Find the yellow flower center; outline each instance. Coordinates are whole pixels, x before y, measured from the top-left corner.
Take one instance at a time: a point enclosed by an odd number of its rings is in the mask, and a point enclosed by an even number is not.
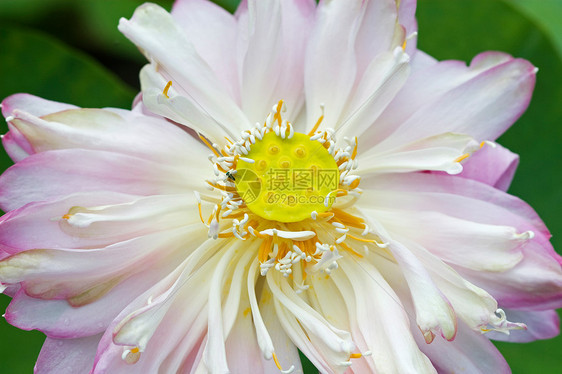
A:
[[[253,163],[241,160],[237,164],[235,179],[236,188],[238,193],[252,212],[265,219],[281,222],[297,222],[309,218],[314,210],[319,213],[329,210],[335,197],[329,194],[337,190],[339,182],[339,173],[338,166],[333,157],[323,145],[317,141],[312,141],[308,135],[295,132],[291,138],[278,136],[275,132],[269,132],[264,135],[262,140],[252,145],[250,151],[245,157],[254,161]]]

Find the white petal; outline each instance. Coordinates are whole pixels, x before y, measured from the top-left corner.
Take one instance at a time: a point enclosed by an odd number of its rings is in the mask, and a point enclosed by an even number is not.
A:
[[[302,369],[298,350],[294,343],[292,342],[283,328],[276,313],[273,296],[271,292],[267,287],[263,287],[259,307],[264,319],[264,322],[271,337],[275,349],[275,353],[283,369],[286,370],[292,366],[296,367],[294,373],[301,373]],[[273,360],[261,360],[266,372],[276,372],[278,369]]]
[[[506,54],[487,52],[475,57],[468,68],[460,61],[444,61],[421,70],[411,77],[368,134],[371,141],[368,146],[376,144],[386,137],[384,141],[389,148],[423,138],[441,133],[445,130],[468,134],[479,141],[494,140],[502,133],[522,114],[529,102],[535,80],[535,68],[527,61],[513,58]]]
[[[271,360],[273,356],[274,350],[273,342],[270,336],[259,308],[255,288],[257,278],[259,274],[258,270],[259,262],[257,258],[253,262],[248,272],[247,285],[250,304],[252,316],[256,332],[257,341],[264,358],[267,360]]]
[[[310,38],[306,59],[305,72],[305,86],[307,109],[307,126],[312,127],[321,114],[321,104],[325,105],[324,127],[335,128],[355,81],[356,75],[356,61],[354,51],[355,39],[364,10],[359,1],[346,2],[340,1],[322,1],[317,8],[315,25]]]
[[[448,299],[442,294],[421,262],[417,259],[415,255],[399,242],[382,239],[386,242],[389,242],[389,249],[396,259],[407,282],[411,293],[415,309],[417,325],[430,342],[433,338],[428,335],[439,334],[448,340],[454,339],[456,333],[457,327],[456,315]]]
[[[121,19],[119,28],[127,37],[141,48],[151,61],[153,61],[159,65],[158,71],[168,80],[172,80],[179,95],[184,96],[186,100],[191,101],[197,105],[212,118],[223,126],[231,127],[236,134],[248,128],[248,121],[237,105],[228,94],[206,62],[200,57],[180,27],[176,24],[171,15],[159,6],[148,3],[137,8],[131,20]],[[143,91],[149,91],[153,88],[162,91],[165,87],[150,87],[143,83]],[[187,70],[185,66],[191,67]]]
[[[393,50],[397,23],[397,6],[395,0],[371,0],[364,2],[365,10],[355,45],[358,69],[359,74],[362,74],[374,58],[381,53],[387,52]]]
[[[352,259],[347,256],[339,262],[341,268],[331,274],[335,283],[346,301],[351,313],[355,313],[357,329],[354,333],[362,336],[368,348],[373,354],[366,359],[371,360],[376,372],[389,373],[435,373],[435,370],[429,360],[419,349],[413,338],[407,313],[401,303],[400,299],[375,267],[366,261]]]
[[[247,252],[243,263],[232,259],[242,246],[247,247],[242,241],[237,241],[233,244],[223,249],[223,253],[220,260],[214,269],[213,277],[210,279],[209,300],[209,322],[207,343],[203,355],[203,359],[206,366],[212,373],[228,373],[227,354],[225,348],[226,337],[231,327],[227,326],[228,329],[225,334],[225,323],[223,313],[222,301],[226,279],[231,277],[233,267],[228,268],[229,265],[236,264],[239,268],[244,269],[249,257]],[[242,283],[242,273],[236,278],[232,277],[230,281],[235,282],[240,287]],[[228,313],[236,315],[238,310],[237,303],[234,308],[229,308]],[[240,294],[235,292],[234,297],[238,296],[237,300],[239,303]],[[248,250],[250,254],[254,251]]]
[[[144,105],[153,112],[190,128],[206,136],[213,142],[222,142],[224,136],[228,136],[233,139],[236,139],[240,130],[233,126],[230,126],[220,121],[187,94],[177,90],[173,83],[168,92],[168,98],[164,94],[162,88],[167,85],[166,78],[159,73],[154,65],[146,65],[141,71],[140,76]]]
[[[429,170],[444,171],[450,174],[458,174],[464,169],[459,161],[473,152],[478,149],[479,145],[472,137],[465,135],[449,133],[442,134],[412,142],[393,149],[383,149],[376,146],[361,154],[358,159],[361,166],[357,173],[361,175],[367,175],[377,173],[397,172],[402,173],[407,172]]]
[[[435,212],[423,212],[403,210],[379,210],[373,213],[389,231],[405,237],[422,245],[443,260],[457,266],[483,271],[505,271],[516,265],[523,257],[521,249],[529,239],[519,235],[513,227],[494,225],[489,225],[461,219]]]
[[[347,361],[354,346],[349,333],[334,327],[326,321],[324,317],[302,300],[288,284],[286,279],[277,272],[271,271],[266,274],[267,283],[275,298],[277,312],[283,312],[281,308],[286,308],[287,315],[285,317],[299,322],[302,330],[305,331],[315,349],[332,370],[342,371],[346,368],[340,364]],[[294,341],[293,336],[299,333],[296,331],[289,331],[290,327],[285,323],[285,330]]]
[[[244,111],[253,122],[257,121],[261,122],[269,112],[271,107],[281,99],[285,101],[288,112],[284,114],[291,122],[300,110],[304,100],[303,89],[305,47],[307,43],[314,15],[315,2],[308,0],[265,1],[257,0],[249,0],[248,5],[249,16],[240,19],[240,28],[248,28],[242,32],[248,37],[245,54],[241,69],[242,99],[242,106]]]
[[[175,1],[171,12],[172,16],[178,25],[182,27],[187,37],[203,60],[208,64],[230,95],[236,102],[240,102],[239,82],[237,68],[236,53],[237,24],[234,16],[220,6],[209,1],[203,0],[180,0]]]
[[[406,80],[409,74],[409,57],[399,47],[392,51],[387,52],[379,55],[370,63],[358,84],[335,128],[341,136],[346,136],[350,137],[359,136],[369,127],[372,125],[402,87]]]

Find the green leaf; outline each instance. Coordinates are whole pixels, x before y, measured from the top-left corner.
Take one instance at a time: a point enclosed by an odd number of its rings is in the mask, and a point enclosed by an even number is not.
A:
[[[545,36],[550,39],[560,58],[562,58],[562,1],[558,0],[503,0],[506,4],[515,8],[528,17],[538,28],[542,30]]]
[[[81,106],[92,107],[115,106],[129,108],[136,92],[121,82],[115,75],[109,72],[93,59],[80,52],[71,49],[59,42],[39,32],[2,24],[0,28],[0,40],[2,40],[2,48],[0,54],[0,66],[2,70],[0,77],[0,97],[5,97],[16,92],[26,92],[52,100],[67,102]]]
[[[23,373],[33,373],[34,366],[41,347],[45,338],[43,334],[37,331],[24,331],[10,325],[2,318],[0,321],[0,336],[2,342],[0,346],[0,360],[2,368],[2,373],[12,373],[16,374]],[[5,295],[0,295],[0,310],[4,313],[11,299]]]

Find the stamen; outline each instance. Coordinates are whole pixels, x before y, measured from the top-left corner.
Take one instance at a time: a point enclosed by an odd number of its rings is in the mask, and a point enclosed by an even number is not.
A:
[[[316,233],[312,231],[286,231],[280,230],[273,228],[275,229],[267,229],[260,232],[260,234],[264,235],[273,236],[271,237],[277,236],[283,238],[299,241],[304,241],[312,238],[316,236]]]
[[[371,356],[372,355],[372,351],[367,351],[363,353],[353,353],[350,355],[350,359],[355,359],[363,357]]]
[[[514,234],[514,236],[517,240],[518,239],[526,240],[533,239],[535,235],[533,231],[525,231],[525,232],[517,234],[518,233]]]
[[[454,162],[459,163],[469,157],[471,155],[468,153],[466,153],[462,155],[455,159]]]
[[[488,145],[493,148],[496,148],[497,145],[493,142],[485,140],[480,143],[480,148],[484,147],[484,145]]]
[[[218,234],[218,238],[230,238],[234,236],[233,232],[226,232],[224,233],[220,233]]]
[[[355,145],[351,155],[351,159],[354,160],[357,155],[358,147],[358,140],[356,136],[354,139],[354,141]]]
[[[197,199],[197,208],[199,208],[199,218],[201,218],[201,223],[202,221],[204,225],[208,227],[203,218],[203,212],[201,212],[201,195],[199,195],[199,192],[195,191],[192,192],[195,194],[195,198]],[[64,216],[63,217],[64,219]]]
[[[370,243],[376,243],[376,240],[360,238],[350,234],[348,234],[346,235],[353,239],[358,241]]]
[[[221,156],[214,147],[210,144],[208,140],[200,134],[198,134],[198,136],[205,144],[217,157],[221,157]]]
[[[360,177],[350,172],[357,167],[358,138],[344,138],[346,145],[342,148],[336,148],[335,130],[327,129],[317,132],[324,119],[324,106],[321,105],[322,114],[308,135],[295,133],[292,125],[281,113],[287,110],[282,99],[272,109],[262,125],[258,123],[254,128],[242,132],[238,140],[226,139],[225,145],[221,147],[199,134],[200,139],[212,152],[209,157],[217,178],[205,181],[210,189],[221,193],[222,199],[209,201],[216,205],[207,220],[203,219],[201,197],[196,193],[200,220],[209,227],[209,236],[214,238],[246,240],[251,237],[261,240],[258,252],[260,272],[264,276],[272,267],[287,277],[294,274],[292,264],[298,264],[298,277],[294,280],[297,293],[307,289],[308,285],[296,283],[305,278],[308,270],[329,273],[338,268],[339,250],[346,250],[355,255],[362,256],[344,242],[349,238],[359,242],[379,245],[376,236],[371,239],[357,237],[349,234],[350,228],[363,230],[362,236],[369,234],[369,229],[362,219],[340,209],[352,205],[361,192],[359,188]],[[326,186],[315,185],[306,190],[294,188],[286,192],[285,182],[294,176],[284,177],[282,171],[301,168],[308,166],[314,173],[318,170],[334,170],[334,175]],[[320,242],[316,232],[314,219],[322,230],[330,227],[331,244]],[[232,223],[231,229],[219,231],[219,219],[229,219]],[[337,197],[348,196],[353,197],[344,201],[339,210],[331,206]],[[320,197],[317,203],[307,203],[308,195]],[[268,178],[276,183],[267,184]],[[301,177],[302,183],[309,183]]]
[[[278,125],[280,128],[282,123],[281,110],[282,110],[284,101],[283,100],[279,100],[279,101],[276,107],[275,106],[274,120],[276,120],[278,124]]]
[[[347,243],[342,242],[341,243],[337,243],[341,246],[348,251],[352,253],[361,258],[363,258],[363,255],[356,251],[351,247],[346,244]]]
[[[166,85],[163,91],[164,96],[169,99],[168,92],[172,85],[172,81],[169,81]]]
[[[262,242],[258,251],[258,259],[260,263],[264,263],[267,261],[268,257],[271,247],[272,241],[273,243],[273,238],[268,236]]]
[[[417,32],[413,32],[405,38],[403,43],[402,45],[402,49],[404,52],[407,46],[407,42],[418,35],[418,33]]]
[[[321,115],[318,119],[316,123],[312,129],[311,129],[307,135],[310,137],[312,137],[319,127],[322,122],[324,118],[324,104],[322,104],[320,105],[322,114]]]
[[[272,356],[275,363],[278,369],[284,374],[289,374],[293,372],[295,368],[294,365],[290,365],[292,366],[288,369],[286,370],[283,370],[281,365],[280,364],[276,355],[274,352],[272,352]]]
[[[135,347],[131,349],[127,349],[123,351],[122,358],[127,364],[135,364],[140,358],[141,353],[138,347]]]

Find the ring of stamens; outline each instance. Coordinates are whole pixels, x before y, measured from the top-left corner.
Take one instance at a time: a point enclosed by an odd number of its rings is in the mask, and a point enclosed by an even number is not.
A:
[[[261,274],[265,275],[272,267],[287,277],[293,277],[294,265],[298,263],[299,276],[295,278],[297,292],[305,291],[308,287],[301,283],[309,272],[321,271],[328,274],[337,267],[340,251],[347,251],[356,256],[364,256],[357,248],[362,248],[366,254],[370,248],[384,252],[386,244],[370,232],[369,228],[362,218],[338,207],[349,206],[360,196],[359,177],[351,172],[357,168],[357,138],[351,139],[343,138],[347,145],[337,149],[333,129],[319,130],[323,114],[308,134],[295,133],[291,123],[283,119],[281,114],[284,110],[283,101],[279,101],[264,123],[242,133],[238,141],[228,139],[223,148],[200,137],[213,153],[209,156],[216,176],[215,180],[207,182],[211,189],[219,191],[223,196],[218,204],[214,198],[197,196],[200,210],[203,199],[215,204],[207,220],[201,219],[209,229],[209,237],[216,238],[236,237],[241,240],[262,240],[257,254],[260,264]],[[299,169],[314,171],[314,165],[318,171],[335,168],[336,183],[314,189],[281,191],[275,188],[267,178],[269,172],[276,168],[292,171]],[[285,204],[267,202],[267,197],[284,191],[286,195],[303,196],[315,195],[318,199],[312,204],[303,204],[286,199]],[[258,187],[257,195],[251,191],[253,181]]]

